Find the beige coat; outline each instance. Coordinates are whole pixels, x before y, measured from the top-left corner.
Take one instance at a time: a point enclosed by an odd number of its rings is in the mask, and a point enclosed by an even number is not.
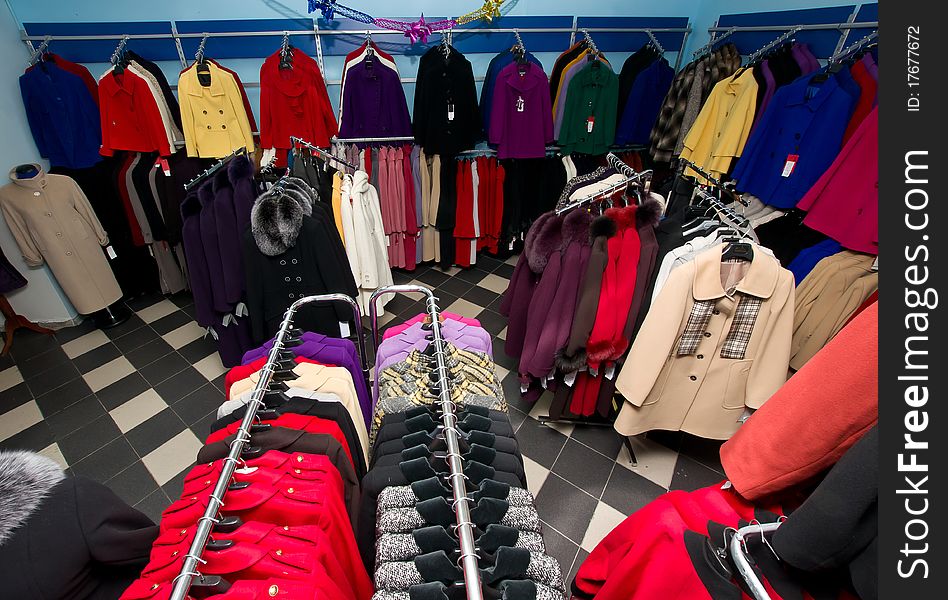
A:
[[[29,179],[17,179],[14,171],[9,172],[12,182],[0,188],[0,208],[27,264],[33,266],[47,264],[65,293],[78,312],[84,314],[96,312],[120,300],[123,294],[115,278],[101,246],[108,244],[107,235],[84,193],[72,179],[66,176],[46,174],[38,164],[39,175]]]
[[[715,246],[674,271],[647,316],[616,382],[617,389],[626,399],[614,427],[622,435],[633,435],[656,429],[680,430],[710,439],[727,439],[737,431],[744,408],[758,409],[786,381],[793,324],[794,282],[792,274],[780,266],[777,260],[758,249],[732,297],[727,297],[722,281],[722,245]],[[743,360],[721,358],[720,354],[742,292],[761,298],[762,304]],[[715,310],[694,355],[676,356],[677,343],[696,300],[715,300]]]

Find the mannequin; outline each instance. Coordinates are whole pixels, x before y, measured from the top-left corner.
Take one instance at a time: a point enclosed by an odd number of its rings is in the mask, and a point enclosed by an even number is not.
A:
[[[32,266],[47,265],[72,303],[81,314],[92,316],[99,327],[108,327],[116,325],[128,319],[131,313],[121,302],[123,294],[112,273],[102,247],[108,244],[108,239],[98,219],[78,185],[69,177],[46,174],[40,164],[20,164],[10,171],[10,183],[0,188],[0,209],[28,265]]]

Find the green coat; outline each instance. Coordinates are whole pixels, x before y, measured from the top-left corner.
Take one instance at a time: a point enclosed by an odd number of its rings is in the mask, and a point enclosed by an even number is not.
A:
[[[618,95],[618,77],[609,66],[601,61],[595,61],[590,63],[574,76],[568,86],[562,129],[558,140],[565,155],[576,152],[598,155],[605,154],[614,141]],[[592,132],[588,130],[590,117],[593,118]]]

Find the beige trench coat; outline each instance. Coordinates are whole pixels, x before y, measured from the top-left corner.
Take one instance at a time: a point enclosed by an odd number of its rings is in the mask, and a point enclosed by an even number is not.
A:
[[[89,314],[102,309],[120,300],[123,294],[108,263],[101,246],[108,244],[107,235],[83,192],[73,180],[66,176],[46,174],[39,165],[35,165],[40,172],[37,176],[27,179],[17,179],[14,171],[9,172],[12,182],[0,188],[0,208],[27,264],[31,266],[39,266],[46,262],[63,290],[80,314]]]
[[[704,438],[727,439],[737,431],[744,408],[758,409],[787,379],[794,310],[794,282],[792,274],[781,267],[777,260],[758,249],[732,297],[726,296],[722,281],[722,243],[697,256],[695,260],[674,270],[648,314],[617,379],[616,386],[626,399],[614,427],[622,435],[634,435],[656,429],[685,431]],[[721,358],[720,354],[742,292],[761,298],[762,302],[743,360]],[[694,355],[676,356],[678,342],[696,300],[715,300],[715,308]]]

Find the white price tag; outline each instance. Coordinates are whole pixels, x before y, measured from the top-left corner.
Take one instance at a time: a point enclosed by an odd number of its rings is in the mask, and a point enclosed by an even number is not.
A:
[[[339,322],[340,334],[342,338],[347,338],[350,334],[350,328],[348,322]]]
[[[567,374],[564,378],[564,382],[568,387],[572,387],[579,372],[572,372]]]
[[[785,178],[789,177],[792,173],[799,158],[799,155],[792,154],[787,157],[781,176]]]
[[[606,369],[605,373],[605,377],[610,380],[612,380],[614,376],[615,372],[615,365],[611,363]]]
[[[110,245],[105,248],[107,254],[110,259],[114,259],[118,257],[114,249],[111,245]]]

